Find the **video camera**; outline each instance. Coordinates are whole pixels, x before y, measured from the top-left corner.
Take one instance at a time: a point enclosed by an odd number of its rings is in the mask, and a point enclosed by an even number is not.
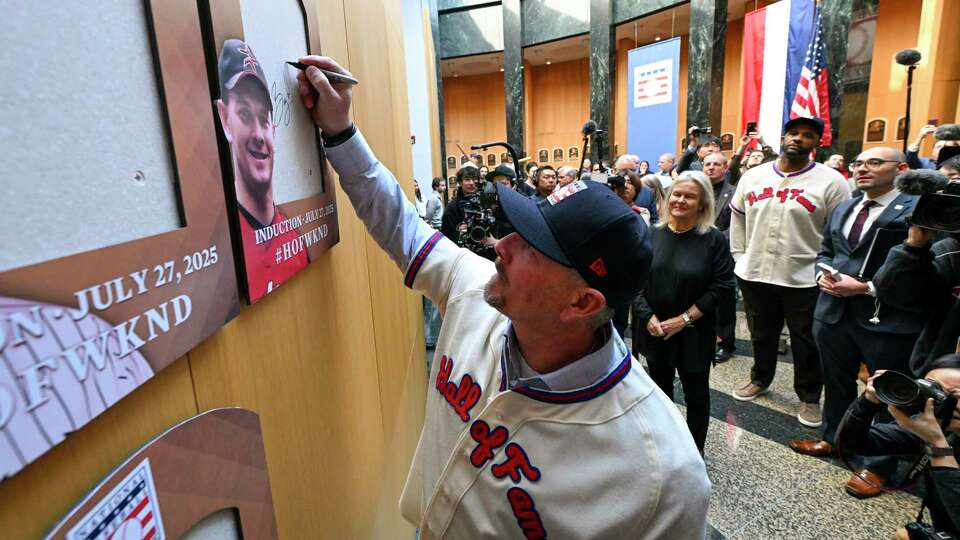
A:
[[[937,171],[922,169],[912,169],[899,174],[895,181],[897,188],[904,193],[920,196],[910,218],[910,224],[929,229],[955,234],[960,232],[960,182],[951,182],[944,174]]]
[[[954,414],[957,403],[957,399],[945,391],[938,381],[930,379],[916,379],[896,371],[886,371],[874,379],[873,384],[877,397],[881,402],[895,406],[910,416],[917,414],[923,411],[929,398],[934,400],[934,415],[940,422],[942,426],[948,425]]]
[[[491,249],[482,242],[486,237],[497,233],[499,204],[494,182],[484,181],[481,188],[477,192],[465,196],[462,201],[464,216],[463,223],[467,226],[459,233],[458,245],[478,254]]]

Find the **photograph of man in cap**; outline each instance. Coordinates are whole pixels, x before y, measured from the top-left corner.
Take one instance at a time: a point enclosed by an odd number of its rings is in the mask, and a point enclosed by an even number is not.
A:
[[[216,102],[221,127],[230,147],[249,298],[251,304],[264,296],[307,266],[309,261],[307,252],[295,227],[274,204],[273,186],[275,126],[272,118],[273,108],[264,71],[249,45],[239,40],[225,40],[219,59],[220,98]]]
[[[515,230],[495,243],[495,262],[461,248],[422,221],[390,171],[379,162],[350,117],[351,87],[329,81],[316,67],[348,73],[329,57],[309,56],[299,59],[311,66],[299,76],[301,98],[322,131],[327,158],[338,174],[342,186],[371,236],[404,273],[406,285],[426,294],[444,314],[428,384],[423,428],[400,500],[400,513],[419,529],[419,538],[624,538],[671,539],[704,537],[710,486],[703,461],[677,409],[656,386],[614,330],[611,319],[616,308],[629,303],[639,291],[652,257],[646,224],[610,189],[599,183],[575,181],[536,202],[496,181],[499,206]]]

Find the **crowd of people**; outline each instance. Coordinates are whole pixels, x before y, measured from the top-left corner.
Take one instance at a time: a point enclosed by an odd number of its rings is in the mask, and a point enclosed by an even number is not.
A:
[[[332,59],[308,55],[299,78],[301,99],[320,129],[327,156],[368,232],[404,273],[404,284],[423,292],[443,315],[427,392],[425,420],[401,500],[401,511],[425,538],[481,536],[518,527],[527,538],[597,537],[704,538],[710,489],[704,461],[710,413],[710,368],[732,358],[737,292],[742,296],[753,352],[749,376],[732,396],[749,402],[769,392],[776,374],[782,329],[789,330],[799,424],[820,431],[820,437],[791,441],[794,451],[817,456],[837,454],[858,468],[845,487],[851,495],[865,499],[897,486],[898,460],[913,461],[904,478],[922,478],[925,491],[918,519],[897,533],[900,538],[948,538],[960,535],[960,406],[960,220],[955,183],[960,173],[960,126],[925,126],[907,154],[890,147],[868,147],[846,165],[841,155],[814,162],[825,127],[817,118],[793,118],[784,124],[777,153],[757,133],[747,133],[731,159],[722,155],[718,139],[692,127],[682,156],[661,155],[656,173],[635,155],[577,169],[526,164],[522,178],[509,163],[485,172],[469,162],[457,172],[457,195],[442,209],[443,179],[434,179],[431,193],[411,204],[350,119],[351,86],[329,81],[319,68],[350,75]],[[672,400],[677,375],[685,395],[687,430]],[[929,159],[918,157],[920,143],[932,133],[938,140]],[[856,395],[861,368],[866,369],[865,392]],[[933,525],[923,524],[923,508],[929,508]]]
[[[617,196],[648,225],[652,259],[638,295],[613,311],[613,328],[622,337],[630,337],[634,354],[644,358],[651,378],[670,400],[674,398],[674,378],[678,377],[685,397],[687,425],[699,453],[704,454],[710,415],[709,369],[734,357],[738,295],[742,298],[754,354],[749,377],[732,395],[737,400],[750,401],[769,392],[784,345],[783,330],[788,330],[793,363],[793,386],[800,403],[795,417],[803,426],[820,430],[820,437],[790,441],[795,452],[814,456],[836,455],[841,445],[855,471],[844,488],[854,498],[874,497],[895,486],[902,455],[922,453],[924,447],[953,449],[960,426],[960,411],[944,424],[929,411],[912,418],[893,406],[880,406],[872,382],[886,370],[937,380],[946,391],[960,397],[959,316],[955,299],[960,281],[960,248],[955,235],[934,234],[909,222],[919,197],[899,191],[894,179],[909,169],[939,169],[949,180],[960,180],[960,157],[952,150],[940,160],[942,148],[958,146],[958,141],[938,140],[929,159],[918,156],[922,141],[936,132],[936,126],[924,126],[906,153],[890,147],[872,147],[858,154],[848,166],[844,155],[832,154],[819,164],[812,159],[825,129],[820,119],[796,118],[785,123],[778,153],[757,133],[746,133],[729,159],[722,153],[718,138],[691,127],[683,155],[662,154],[656,171],[634,154],[619,155],[611,164],[585,161],[582,169],[526,163],[520,179],[508,163],[486,174],[486,180],[501,179],[506,187],[538,202],[576,182],[605,181]],[[943,449],[933,459],[927,498],[936,530],[959,533],[960,477],[954,455]],[[464,216],[458,208],[484,178],[480,168],[469,162],[457,172],[458,189],[443,215],[443,233],[453,240]],[[438,177],[430,200],[439,200],[445,185]],[[857,378],[864,382],[867,390],[858,399]],[[942,307],[931,314],[927,300]],[[939,327],[952,314],[952,328]],[[424,218],[435,224],[436,210]]]

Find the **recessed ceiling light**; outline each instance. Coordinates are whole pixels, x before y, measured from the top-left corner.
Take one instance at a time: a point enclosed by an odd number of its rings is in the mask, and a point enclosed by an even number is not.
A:
[[[551,65],[551,60],[547,59],[545,62],[546,65]]]

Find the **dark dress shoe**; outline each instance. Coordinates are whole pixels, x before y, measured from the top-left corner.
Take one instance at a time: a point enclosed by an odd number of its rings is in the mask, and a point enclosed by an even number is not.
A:
[[[817,439],[799,439],[790,441],[789,445],[791,449],[801,454],[813,456],[828,456],[834,454],[834,448],[829,442]]]
[[[883,493],[883,489],[884,479],[867,469],[861,469],[853,474],[846,484],[845,487],[846,492],[859,499],[871,498],[879,495]]]
[[[733,351],[726,349],[721,347],[717,349],[714,362],[716,364],[720,364],[726,362],[731,359],[733,355]]]

